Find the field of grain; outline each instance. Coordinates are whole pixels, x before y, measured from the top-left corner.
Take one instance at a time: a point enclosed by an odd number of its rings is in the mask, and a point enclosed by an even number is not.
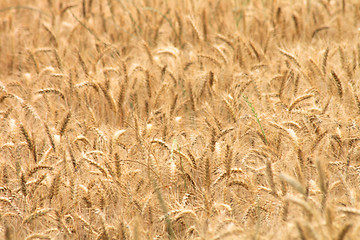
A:
[[[0,8],[0,239],[7,239],[210,239],[357,239],[360,235],[360,64],[360,2],[356,0],[272,0],[231,0],[227,1],[165,0],[1,0]]]

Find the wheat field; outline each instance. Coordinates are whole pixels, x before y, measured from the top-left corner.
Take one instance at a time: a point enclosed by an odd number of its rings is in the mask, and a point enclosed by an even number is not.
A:
[[[232,0],[226,1],[172,0],[1,0],[0,7],[0,239],[205,239],[307,239],[326,240],[359,239],[360,233],[360,56],[360,2],[356,0],[272,0]]]

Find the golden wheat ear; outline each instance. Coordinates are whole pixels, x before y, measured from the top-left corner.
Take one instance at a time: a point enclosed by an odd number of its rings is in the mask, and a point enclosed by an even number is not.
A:
[[[360,191],[359,179],[360,165],[360,91],[360,43],[359,39],[360,5],[359,0],[325,1],[265,1],[261,0],[245,1],[142,0],[134,1],[110,0],[48,1],[0,1],[0,239],[96,239],[100,240],[157,239],[183,240],[270,239],[360,239]]]

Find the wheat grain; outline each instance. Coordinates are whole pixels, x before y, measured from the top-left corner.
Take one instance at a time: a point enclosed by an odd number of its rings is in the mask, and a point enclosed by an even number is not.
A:
[[[30,178],[31,177],[36,173],[41,170],[54,170],[54,168],[50,166],[42,165],[37,165],[37,166],[31,169],[27,175],[27,178]]]
[[[83,71],[84,71],[86,77],[90,76],[89,75],[89,71],[87,65],[86,66],[85,62],[79,52],[78,53],[78,60],[81,66]]]
[[[220,62],[215,59],[214,57],[207,55],[199,54],[198,56],[199,58],[203,58],[208,60],[218,67],[221,68],[221,66]]]
[[[84,155],[83,157],[82,155],[82,159],[86,160],[86,162],[87,162],[91,165],[95,167],[106,177],[107,177],[107,173],[105,169],[105,168],[95,161],[89,158]]]
[[[20,130],[23,136],[25,137],[26,143],[29,149],[33,156],[34,161],[36,164],[37,160],[37,156],[36,147],[33,139],[31,139],[29,134],[25,128],[21,123],[20,126]]]
[[[332,70],[331,73],[332,77],[335,82],[337,87],[338,93],[341,99],[343,96],[343,88],[341,82],[336,73]]]
[[[343,70],[346,72],[349,80],[352,78],[352,73],[350,68],[349,63],[345,54],[344,50],[339,46],[338,50],[339,50],[340,59]]]
[[[301,66],[296,57],[289,53],[285,51],[280,49],[281,50],[279,50],[281,54],[288,58],[292,63],[299,68],[301,68]]]
[[[322,61],[322,70],[324,75],[326,75],[326,71],[328,58],[329,52],[329,47],[327,47],[324,53]]]
[[[66,130],[66,129],[68,126],[71,116],[71,111],[69,111],[66,116],[63,120],[61,126],[60,124],[59,135],[62,136],[63,136]]]
[[[288,110],[291,111],[301,102],[314,96],[314,94],[312,93],[307,93],[309,94],[305,94],[301,96],[300,96],[297,98],[289,105]]]
[[[26,217],[24,219],[22,223],[23,224],[31,223],[33,221],[38,218],[46,215],[52,211],[54,210],[51,208],[45,208],[43,209],[39,209],[35,211]]]
[[[59,173],[55,175],[50,186],[49,190],[48,197],[50,201],[50,203],[52,199],[56,196],[59,191],[60,183],[60,173]]]
[[[99,86],[103,93],[109,105],[111,110],[115,112],[117,111],[116,106],[116,105],[115,101],[113,97],[109,91],[109,90],[105,88],[105,87],[100,84]]]
[[[56,89],[52,88],[48,88],[46,89],[41,89],[35,92],[35,94],[40,94],[51,93],[59,95],[61,98],[61,99],[65,100],[65,98],[64,94],[60,91]]]
[[[196,39],[198,40],[202,39],[200,37],[200,33],[194,22],[192,18],[188,18],[188,22],[189,21],[192,28],[195,34]]]

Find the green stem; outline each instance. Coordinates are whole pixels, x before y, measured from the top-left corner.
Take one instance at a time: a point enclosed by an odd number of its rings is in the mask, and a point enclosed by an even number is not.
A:
[[[255,109],[252,104],[249,100],[247,96],[243,95],[243,97],[246,102],[251,109],[257,122],[260,127],[262,133],[266,144],[268,144],[266,136],[264,130],[262,126],[255,110]]]

